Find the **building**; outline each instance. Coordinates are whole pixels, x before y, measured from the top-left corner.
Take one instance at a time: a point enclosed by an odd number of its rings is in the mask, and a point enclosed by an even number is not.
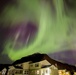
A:
[[[8,72],[8,75],[33,75],[31,74],[35,75],[39,74],[40,75],[50,75],[50,74],[54,75],[58,75],[58,70],[55,66],[50,64],[48,61],[44,60],[43,61],[35,62],[34,63],[29,61],[30,62],[25,62],[20,64],[16,64],[13,68],[13,66],[10,66],[10,68]]]
[[[58,74],[58,70],[56,66],[51,64],[51,62],[49,62],[49,60],[47,56],[45,58],[44,55],[40,54],[34,54],[36,55],[28,56],[20,60],[18,60],[15,62],[13,64],[14,67],[11,66],[8,72],[9,72],[8,75],[13,75],[11,74],[17,75],[21,75],[21,74],[25,75],[38,74],[39,71],[39,75],[42,75],[44,71],[44,75],[47,74],[45,75],[50,75],[50,74],[54,75],[55,71],[57,75]],[[56,64],[56,63],[55,62],[55,64]]]
[[[59,75],[65,75],[63,74],[69,75],[71,71],[72,72],[75,72],[76,68],[73,66],[63,63],[56,61],[52,59],[47,55],[45,54],[41,54],[37,53],[37,54],[30,55],[26,57],[24,57],[16,61],[11,65],[13,66],[9,66],[8,74],[6,75],[33,75],[31,74],[36,75],[58,75],[59,72]]]
[[[76,72],[74,72],[74,75],[76,75]]]

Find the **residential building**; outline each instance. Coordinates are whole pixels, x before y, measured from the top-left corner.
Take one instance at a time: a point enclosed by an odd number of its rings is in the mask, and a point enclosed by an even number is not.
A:
[[[76,75],[76,72],[74,72],[74,75]]]
[[[70,65],[59,62],[52,59],[47,55],[45,54],[35,54],[25,57],[22,58],[16,61],[11,65],[13,66],[9,66],[8,73],[7,75],[70,75],[70,72],[75,72],[75,68],[76,69],[74,66],[70,66]]]

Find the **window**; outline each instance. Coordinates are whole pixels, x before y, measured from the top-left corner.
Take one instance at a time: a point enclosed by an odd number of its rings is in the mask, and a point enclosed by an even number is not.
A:
[[[24,71],[24,74],[26,74],[26,71]]]
[[[36,62],[35,67],[39,67],[39,64],[37,63]]]
[[[30,72],[26,71],[25,70],[24,74],[28,74]]]
[[[24,72],[21,70],[16,70],[15,73],[18,74],[22,74]]]
[[[37,70],[37,74],[39,74],[39,70]]]
[[[48,73],[48,70],[46,70],[46,73]]]
[[[28,74],[28,71],[26,71],[26,74]]]
[[[20,74],[24,73],[22,72],[24,71],[20,70]]]
[[[19,74],[19,72],[17,71],[14,73]]]

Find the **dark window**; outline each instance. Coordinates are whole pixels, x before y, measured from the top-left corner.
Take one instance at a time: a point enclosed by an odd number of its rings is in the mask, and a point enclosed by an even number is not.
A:
[[[28,75],[28,70],[27,73]]]
[[[20,73],[21,74],[24,72],[21,70]]]
[[[24,74],[28,74],[28,71],[25,71]]]
[[[36,65],[35,63],[35,67],[39,67],[39,66],[38,62]]]
[[[26,74],[26,71],[23,73]]]

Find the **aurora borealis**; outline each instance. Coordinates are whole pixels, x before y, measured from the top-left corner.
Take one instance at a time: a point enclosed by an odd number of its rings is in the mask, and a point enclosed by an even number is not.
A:
[[[76,13],[75,15],[76,9],[76,0],[19,0],[17,1],[11,0],[15,2],[12,4],[11,3],[13,2],[7,4],[5,8],[1,11],[0,16],[0,50],[1,48],[0,53],[2,55],[9,55],[7,56],[11,59],[10,60],[14,61],[23,57],[37,52],[50,54],[53,53],[64,51],[71,50],[76,50]],[[73,57],[75,58],[74,55]]]

